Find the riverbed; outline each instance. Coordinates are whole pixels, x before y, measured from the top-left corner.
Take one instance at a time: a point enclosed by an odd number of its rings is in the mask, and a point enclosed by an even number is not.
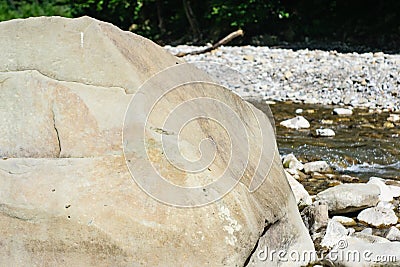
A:
[[[363,181],[367,181],[372,176],[400,180],[400,127],[388,122],[389,113],[357,108],[353,109],[353,114],[348,116],[340,116],[331,114],[335,106],[320,105],[298,104],[291,102],[278,102],[269,106],[273,112],[276,128],[276,134],[279,150],[282,155],[293,153],[299,159],[305,162],[319,160],[326,160],[338,174],[347,174],[358,177]],[[298,115],[305,117],[310,123],[311,127],[308,129],[292,130],[279,125],[281,121],[292,118]],[[315,137],[315,129],[324,128],[332,129],[336,134],[332,137]],[[259,109],[266,111],[268,107],[265,101],[251,102]]]

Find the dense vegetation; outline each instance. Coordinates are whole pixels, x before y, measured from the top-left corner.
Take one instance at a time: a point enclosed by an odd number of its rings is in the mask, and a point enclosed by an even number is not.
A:
[[[207,0],[201,1],[185,0],[33,0],[0,0],[0,20],[6,20],[23,17],[47,15],[57,15],[69,17],[88,15],[104,21],[111,22],[125,30],[130,30],[150,38],[160,43],[199,43],[214,42],[228,33],[239,28],[245,31],[245,37],[235,42],[243,44],[247,43],[272,45],[284,42],[304,42],[309,40],[326,41],[337,41],[355,44],[359,43],[377,47],[396,47],[400,40],[400,1],[394,0],[381,1],[363,0],[299,0],[295,1],[273,0],[268,1],[250,0],[245,1],[231,0]]]

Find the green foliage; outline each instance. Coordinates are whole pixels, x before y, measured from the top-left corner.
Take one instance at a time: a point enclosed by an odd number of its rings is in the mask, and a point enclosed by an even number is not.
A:
[[[356,40],[386,43],[390,41],[395,44],[400,40],[400,22],[399,18],[400,1],[396,0],[379,1],[365,0],[299,0],[295,1],[281,0],[249,0],[245,1],[233,0],[206,0],[202,1],[188,0],[20,0],[0,0],[0,21],[33,16],[45,16],[57,15],[67,17],[77,17],[86,15],[115,24],[124,30],[130,30],[159,42],[174,43],[174,41],[181,43],[196,40],[203,44],[208,41],[214,42],[228,33],[239,28],[245,30],[245,37],[239,40],[249,43],[253,38],[262,36],[262,40],[302,41],[306,38],[343,41],[352,41]],[[193,12],[183,7],[188,5]]]
[[[210,11],[206,17],[214,21],[219,24],[227,24],[233,27],[246,28],[255,27],[259,27],[267,22],[268,19],[280,12],[282,17],[287,17],[290,15],[281,9],[279,1],[263,1],[251,0],[247,1],[231,0],[226,1],[220,0],[210,1]]]
[[[0,21],[8,20],[17,18],[21,18],[41,16],[55,16],[55,15],[67,17],[72,17],[72,11],[68,2],[60,0],[56,1],[46,0],[43,1],[33,0],[13,1],[11,0],[0,0]]]
[[[73,16],[78,16],[87,15],[105,21],[110,22],[116,25],[126,29],[131,25],[133,17],[135,13],[135,9],[137,6],[137,2],[141,2],[143,1],[115,0],[74,0],[76,1],[69,0],[70,4],[73,11]]]

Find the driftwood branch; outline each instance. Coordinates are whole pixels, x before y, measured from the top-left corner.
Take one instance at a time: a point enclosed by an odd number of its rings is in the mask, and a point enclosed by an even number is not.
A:
[[[228,43],[237,37],[245,35],[244,34],[243,29],[242,31],[241,29],[231,33],[213,45],[204,49],[196,51],[188,52],[180,52],[174,56],[181,57],[188,55],[196,55],[209,52],[213,50],[214,50],[220,46]]]

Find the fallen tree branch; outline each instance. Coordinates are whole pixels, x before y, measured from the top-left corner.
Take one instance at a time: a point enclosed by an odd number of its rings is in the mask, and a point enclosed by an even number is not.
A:
[[[243,30],[240,29],[236,31],[231,33],[213,45],[204,49],[196,51],[188,52],[179,52],[174,56],[181,57],[188,55],[196,55],[209,52],[213,50],[214,50],[220,46],[230,42],[231,41],[237,37],[241,36],[245,35],[244,34]]]

